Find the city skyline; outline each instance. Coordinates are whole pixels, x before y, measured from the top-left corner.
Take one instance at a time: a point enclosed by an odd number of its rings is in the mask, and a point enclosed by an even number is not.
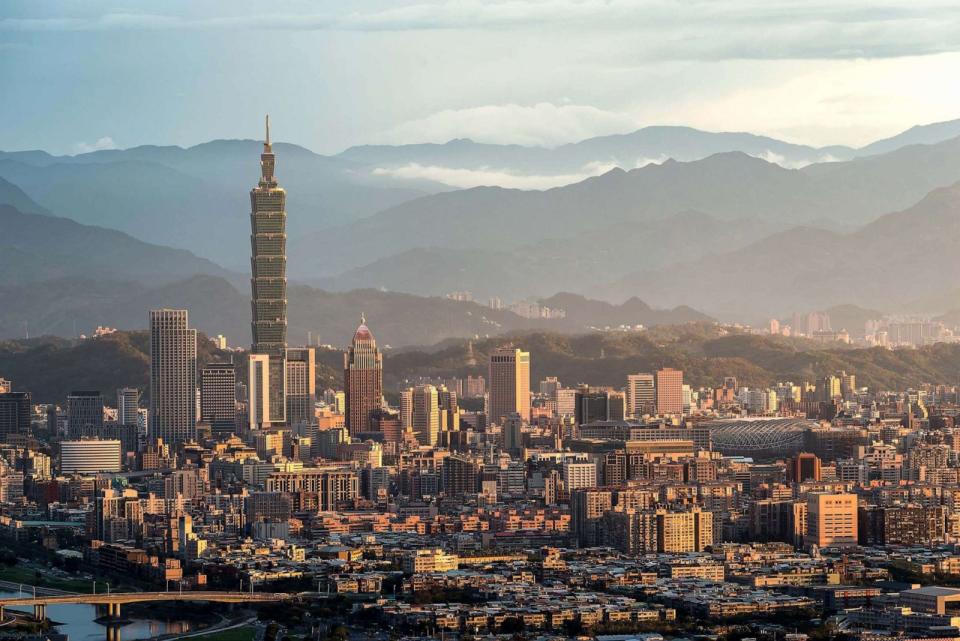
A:
[[[374,0],[358,3],[145,3],[122,9],[104,2],[36,4],[15,0],[0,10],[0,68],[12,99],[0,102],[0,148],[24,140],[57,145],[78,128],[111,125],[117,137],[159,136],[165,144],[117,149],[113,134],[75,145],[76,155],[0,152],[0,641],[195,639],[216,641],[960,641],[960,371],[960,212],[960,119],[916,125],[960,103],[949,76],[960,49],[960,9],[932,0],[912,4],[597,0]],[[360,135],[392,142],[456,138],[443,144],[361,145],[327,156],[277,140],[267,115],[261,140],[216,139],[186,148],[171,144],[244,126],[270,109],[288,140],[335,146]],[[665,117],[695,124],[744,122],[741,134],[668,126],[630,128]]]

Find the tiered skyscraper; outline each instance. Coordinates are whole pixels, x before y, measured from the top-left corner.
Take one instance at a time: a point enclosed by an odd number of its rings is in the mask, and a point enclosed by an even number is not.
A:
[[[269,357],[266,361],[260,360],[260,365],[266,365],[265,380],[268,397],[250,403],[267,411],[259,418],[259,425],[251,418],[252,426],[265,426],[271,424],[282,424],[286,422],[285,366],[287,342],[286,332],[287,328],[286,272],[285,191],[279,186],[274,174],[275,158],[270,141],[269,120],[267,115],[265,139],[261,156],[261,177],[257,186],[251,190],[251,238],[252,338],[251,358],[259,355]],[[263,387],[250,385],[251,396]]]
[[[379,409],[382,403],[382,357],[377,348],[375,339],[365,322],[365,318],[361,318],[361,323],[354,335],[351,347],[344,355],[344,378],[346,414],[345,419],[349,434],[353,435],[370,430],[370,418],[373,411]]]

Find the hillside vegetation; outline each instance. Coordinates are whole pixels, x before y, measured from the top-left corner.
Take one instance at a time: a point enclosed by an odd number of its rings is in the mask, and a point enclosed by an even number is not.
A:
[[[586,384],[622,386],[628,374],[672,367],[683,369],[685,381],[695,387],[720,385],[724,376],[736,376],[743,386],[764,386],[788,380],[798,383],[843,370],[857,374],[857,383],[875,389],[900,389],[925,384],[954,384],[960,377],[960,345],[940,344],[919,349],[890,350],[827,346],[801,339],[750,335],[712,324],[695,323],[660,327],[637,333],[596,333],[573,336],[535,331],[473,342],[476,365],[467,365],[468,343],[455,338],[439,346],[385,351],[384,368],[385,386],[392,392],[420,377],[447,378],[486,374],[488,354],[498,346],[512,344],[531,352],[533,389],[544,376],[555,375],[566,385]],[[0,342],[0,376],[13,380],[15,389],[33,391],[36,402],[61,402],[80,380],[87,389],[100,389],[109,399],[116,388],[132,384],[145,390],[150,379],[147,332],[137,331],[78,341],[51,338]],[[341,386],[342,353],[337,349],[318,351],[318,389]],[[201,335],[198,350],[199,363],[233,357],[243,377],[243,353],[221,353]]]

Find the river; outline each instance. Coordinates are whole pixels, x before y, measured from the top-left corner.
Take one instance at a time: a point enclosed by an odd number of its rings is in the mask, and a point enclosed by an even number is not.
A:
[[[56,626],[57,631],[68,635],[70,641],[103,641],[106,637],[106,626],[95,621],[98,615],[95,606],[83,604],[62,604],[47,606],[47,616],[54,622],[61,624]],[[153,638],[161,635],[187,632],[198,627],[196,623],[183,619],[147,618],[133,612],[123,612],[125,622],[120,628],[119,638],[123,641],[134,641]],[[18,593],[11,591],[0,591],[0,597],[15,597]],[[32,612],[32,607],[13,608],[14,609]],[[22,596],[33,596],[29,592]]]

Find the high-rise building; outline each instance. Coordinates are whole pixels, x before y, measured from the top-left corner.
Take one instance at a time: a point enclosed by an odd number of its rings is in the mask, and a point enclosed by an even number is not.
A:
[[[811,481],[819,482],[821,479],[821,461],[815,454],[811,453],[801,452],[788,460],[788,466],[787,471],[789,480],[794,482],[801,483]]]
[[[201,369],[200,378],[200,420],[210,425],[211,432],[215,434],[227,434],[237,432],[236,373],[235,364],[228,363],[209,363]]]
[[[89,437],[98,437],[103,435],[104,417],[104,399],[100,391],[74,391],[69,393],[67,398],[68,414],[68,432],[72,438]]]
[[[642,373],[627,375],[626,396],[626,413],[629,418],[641,417],[645,414],[653,414],[656,410],[656,391],[654,375]]]
[[[657,412],[664,415],[673,414],[683,414],[683,372],[672,368],[665,368],[656,372],[656,396]]]
[[[314,411],[314,406],[316,398],[316,379],[315,348],[309,347],[291,348],[287,349],[286,372],[286,383],[287,423],[292,426],[315,422]]]
[[[117,390],[117,422],[121,425],[138,425],[139,417],[139,404],[140,396],[138,388],[125,387]]]
[[[565,461],[563,465],[563,477],[567,491],[570,492],[576,489],[597,487],[597,468],[596,463],[592,462]]]
[[[121,472],[121,441],[114,439],[95,439],[60,441],[60,471],[64,474],[94,474],[104,472]]]
[[[253,429],[265,429],[271,427],[270,414],[270,407],[271,403],[269,374],[270,370],[270,356],[266,354],[248,354],[248,410],[249,426]]]
[[[504,417],[517,413],[525,420],[529,420],[530,414],[530,353],[514,348],[498,348],[491,354],[489,368],[489,386],[488,419],[491,423],[500,424]]]
[[[0,394],[0,442],[5,441],[7,437],[19,434],[29,434],[31,421],[31,395],[26,392],[6,392]]]
[[[258,185],[251,190],[251,250],[252,331],[253,341],[251,353],[270,356],[260,364],[265,366],[269,393],[268,415],[263,418],[271,424],[283,424],[286,420],[285,384],[286,380],[286,333],[287,329],[286,270],[286,227],[285,190],[279,186],[275,176],[275,158],[270,141],[269,120],[267,115],[265,139],[261,156],[261,175]]]
[[[361,323],[354,335],[350,349],[344,355],[344,382],[346,410],[345,423],[351,435],[370,430],[370,421],[372,413],[382,406],[382,356],[377,348],[375,339],[365,322],[365,318],[361,316]]]
[[[438,403],[440,415],[440,431],[444,436],[443,444],[448,445],[449,432],[456,432],[460,430],[459,419],[459,410],[458,397],[456,391],[449,389],[445,386],[442,386],[437,389],[438,397]]]
[[[658,552],[672,553],[701,552],[713,544],[713,513],[695,507],[688,511],[678,512],[672,512],[665,509],[657,509],[656,514],[657,540],[657,548]]]
[[[610,414],[608,390],[600,388],[592,388],[585,386],[578,388],[576,393],[574,417],[577,424],[581,425],[598,421],[605,421],[612,420]]]
[[[412,396],[412,425],[414,434],[420,444],[432,446],[437,444],[439,439],[440,423],[439,398],[437,388],[432,385],[421,385],[414,388]]]
[[[405,432],[412,432],[413,428],[413,387],[402,391],[400,395],[400,405],[399,418],[402,430]]]
[[[807,499],[807,533],[805,539],[805,544],[823,547],[856,545],[858,541],[858,515],[857,496],[852,494],[809,493]]]
[[[152,439],[159,438],[171,445],[196,439],[197,347],[195,330],[188,327],[188,314],[187,310],[161,309],[150,311],[150,407],[149,428]]]

